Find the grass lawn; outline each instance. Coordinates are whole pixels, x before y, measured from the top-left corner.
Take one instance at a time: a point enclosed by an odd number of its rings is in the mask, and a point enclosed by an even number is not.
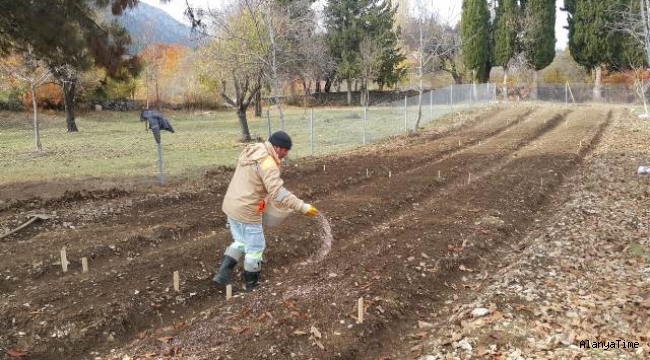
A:
[[[102,112],[77,113],[78,133],[67,133],[64,113],[41,113],[41,139],[44,151],[40,154],[35,147],[31,112],[18,113],[0,112],[0,184],[49,180],[78,180],[98,178],[145,178],[158,176],[157,147],[150,131],[145,131],[145,124],[139,121],[139,112]],[[368,109],[366,123],[363,108],[346,107],[338,108],[326,107],[313,109],[313,147],[311,142],[310,109],[285,108],[285,128],[294,140],[292,158],[340,151],[363,145],[364,139],[368,143],[405,132],[403,104],[394,106],[374,107]],[[165,115],[171,122],[176,132],[162,134],[165,174],[171,177],[192,177],[208,168],[223,165],[233,165],[244,144],[239,142],[240,128],[234,111],[164,111]],[[249,125],[252,136],[267,139],[269,130],[266,117],[256,118],[249,114]],[[428,121],[450,111],[446,105],[433,108],[426,106],[423,110],[423,120]],[[270,109],[272,132],[280,129],[279,117],[275,109]],[[409,106],[407,122],[410,129],[413,125],[417,114],[417,106]]]

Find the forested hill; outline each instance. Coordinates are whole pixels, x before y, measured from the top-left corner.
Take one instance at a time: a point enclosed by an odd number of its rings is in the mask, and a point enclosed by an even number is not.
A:
[[[110,6],[99,15],[102,20],[109,21],[113,19],[117,19],[118,23],[125,27],[131,35],[132,41],[132,45],[129,50],[132,54],[140,52],[149,44],[155,43],[182,44],[193,48],[195,44],[191,39],[191,28],[179,22],[164,11],[160,9],[149,5],[140,1],[137,7],[126,11],[120,16],[113,16],[110,11]]]

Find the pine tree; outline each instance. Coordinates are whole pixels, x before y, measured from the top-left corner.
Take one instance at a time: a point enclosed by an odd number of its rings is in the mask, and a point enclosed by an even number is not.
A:
[[[490,16],[486,0],[463,0],[461,23],[462,56],[466,67],[472,71],[473,75],[473,81],[485,82],[488,77],[486,73],[490,66]]]
[[[104,67],[111,77],[123,72],[124,67],[133,67],[137,61],[124,61],[123,57],[131,40],[127,32],[115,24],[97,24],[95,10],[110,5],[113,13],[117,15],[126,9],[137,5],[138,0],[72,0],[44,1],[0,0],[0,55],[12,52],[32,52],[36,58],[46,63],[60,82],[63,90],[68,131],[77,132],[74,114],[76,83],[76,74],[95,66]]]
[[[337,63],[337,77],[341,80],[346,80],[348,85],[348,103],[351,103],[351,81],[359,76],[361,59],[359,50],[361,42],[368,37],[381,48],[381,63],[375,81],[381,85],[391,85],[397,82],[403,75],[404,71],[399,64],[406,58],[397,47],[397,34],[393,31],[394,17],[396,9],[392,9],[390,1],[374,0],[342,0],[338,1],[329,1],[325,9],[325,23],[327,30],[326,40],[332,55]]]

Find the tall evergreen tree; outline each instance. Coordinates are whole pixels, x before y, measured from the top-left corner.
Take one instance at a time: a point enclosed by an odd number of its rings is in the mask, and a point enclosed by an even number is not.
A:
[[[635,46],[628,36],[612,30],[612,26],[617,20],[617,16],[624,10],[630,0],[565,0],[565,9],[568,13],[569,46],[571,54],[577,63],[589,69],[595,77],[594,92],[594,99],[600,99],[601,93],[602,67],[619,68],[626,68],[638,61],[643,51]]]
[[[555,34],[556,0],[528,0],[525,5],[524,16],[525,21],[524,30],[523,49],[526,53],[529,64],[533,67],[534,81],[533,97],[536,97],[538,71],[546,67],[551,64],[555,56],[555,45],[556,41]]]
[[[508,100],[508,88],[507,84],[508,74],[508,67],[510,62],[519,51],[518,36],[519,32],[518,7],[516,0],[501,0],[497,9],[497,13],[495,21],[494,32],[494,47],[493,60],[495,65],[503,67],[504,71],[503,87],[504,91],[504,100]]]
[[[528,0],[526,9],[527,15],[526,17],[527,23],[525,34],[525,49],[531,65],[537,70],[541,70],[550,64],[553,60],[555,56],[555,46],[556,40],[555,35],[556,5],[556,0]]]
[[[359,76],[361,58],[359,50],[361,42],[367,37],[380,47],[381,64],[375,81],[381,85],[391,85],[397,82],[404,72],[399,64],[406,58],[397,47],[397,35],[393,29],[395,10],[391,6],[391,1],[373,0],[342,0],[338,1],[329,1],[325,9],[325,23],[327,30],[326,40],[331,52],[337,63],[336,75],[341,80],[346,80],[348,89],[348,103],[351,103],[351,81]]]
[[[461,24],[462,56],[466,67],[472,71],[473,75],[473,81],[484,82],[488,80],[490,64],[490,16],[486,0],[464,0],[462,7]]]

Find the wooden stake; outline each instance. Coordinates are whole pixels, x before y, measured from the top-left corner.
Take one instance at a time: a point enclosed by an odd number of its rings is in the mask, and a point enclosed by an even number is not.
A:
[[[438,170],[438,180],[441,180],[441,172],[442,171]]]
[[[364,302],[363,297],[362,297],[358,299],[358,322],[359,324],[363,323],[364,317]]]
[[[326,172],[326,166],[324,163],[323,167],[323,171]]]
[[[62,270],[64,273],[68,271],[68,264],[69,264],[67,260],[66,250],[65,247],[63,247],[60,253],[61,260]]]
[[[461,141],[459,138],[458,142],[458,146],[461,146]]]
[[[369,169],[366,169],[366,177],[369,177]]]
[[[88,271],[88,262],[86,257],[84,257],[80,260],[82,260],[82,273],[87,273]]]
[[[179,271],[174,271],[173,276],[173,282],[174,290],[177,292],[181,291],[180,290],[180,286]]]
[[[468,186],[471,182],[471,178],[472,176],[470,172],[468,175]]]
[[[229,283],[226,287],[226,300],[228,300],[232,298],[232,285],[230,284]]]
[[[390,179],[392,176],[392,174],[390,170],[389,169],[388,176]]]

